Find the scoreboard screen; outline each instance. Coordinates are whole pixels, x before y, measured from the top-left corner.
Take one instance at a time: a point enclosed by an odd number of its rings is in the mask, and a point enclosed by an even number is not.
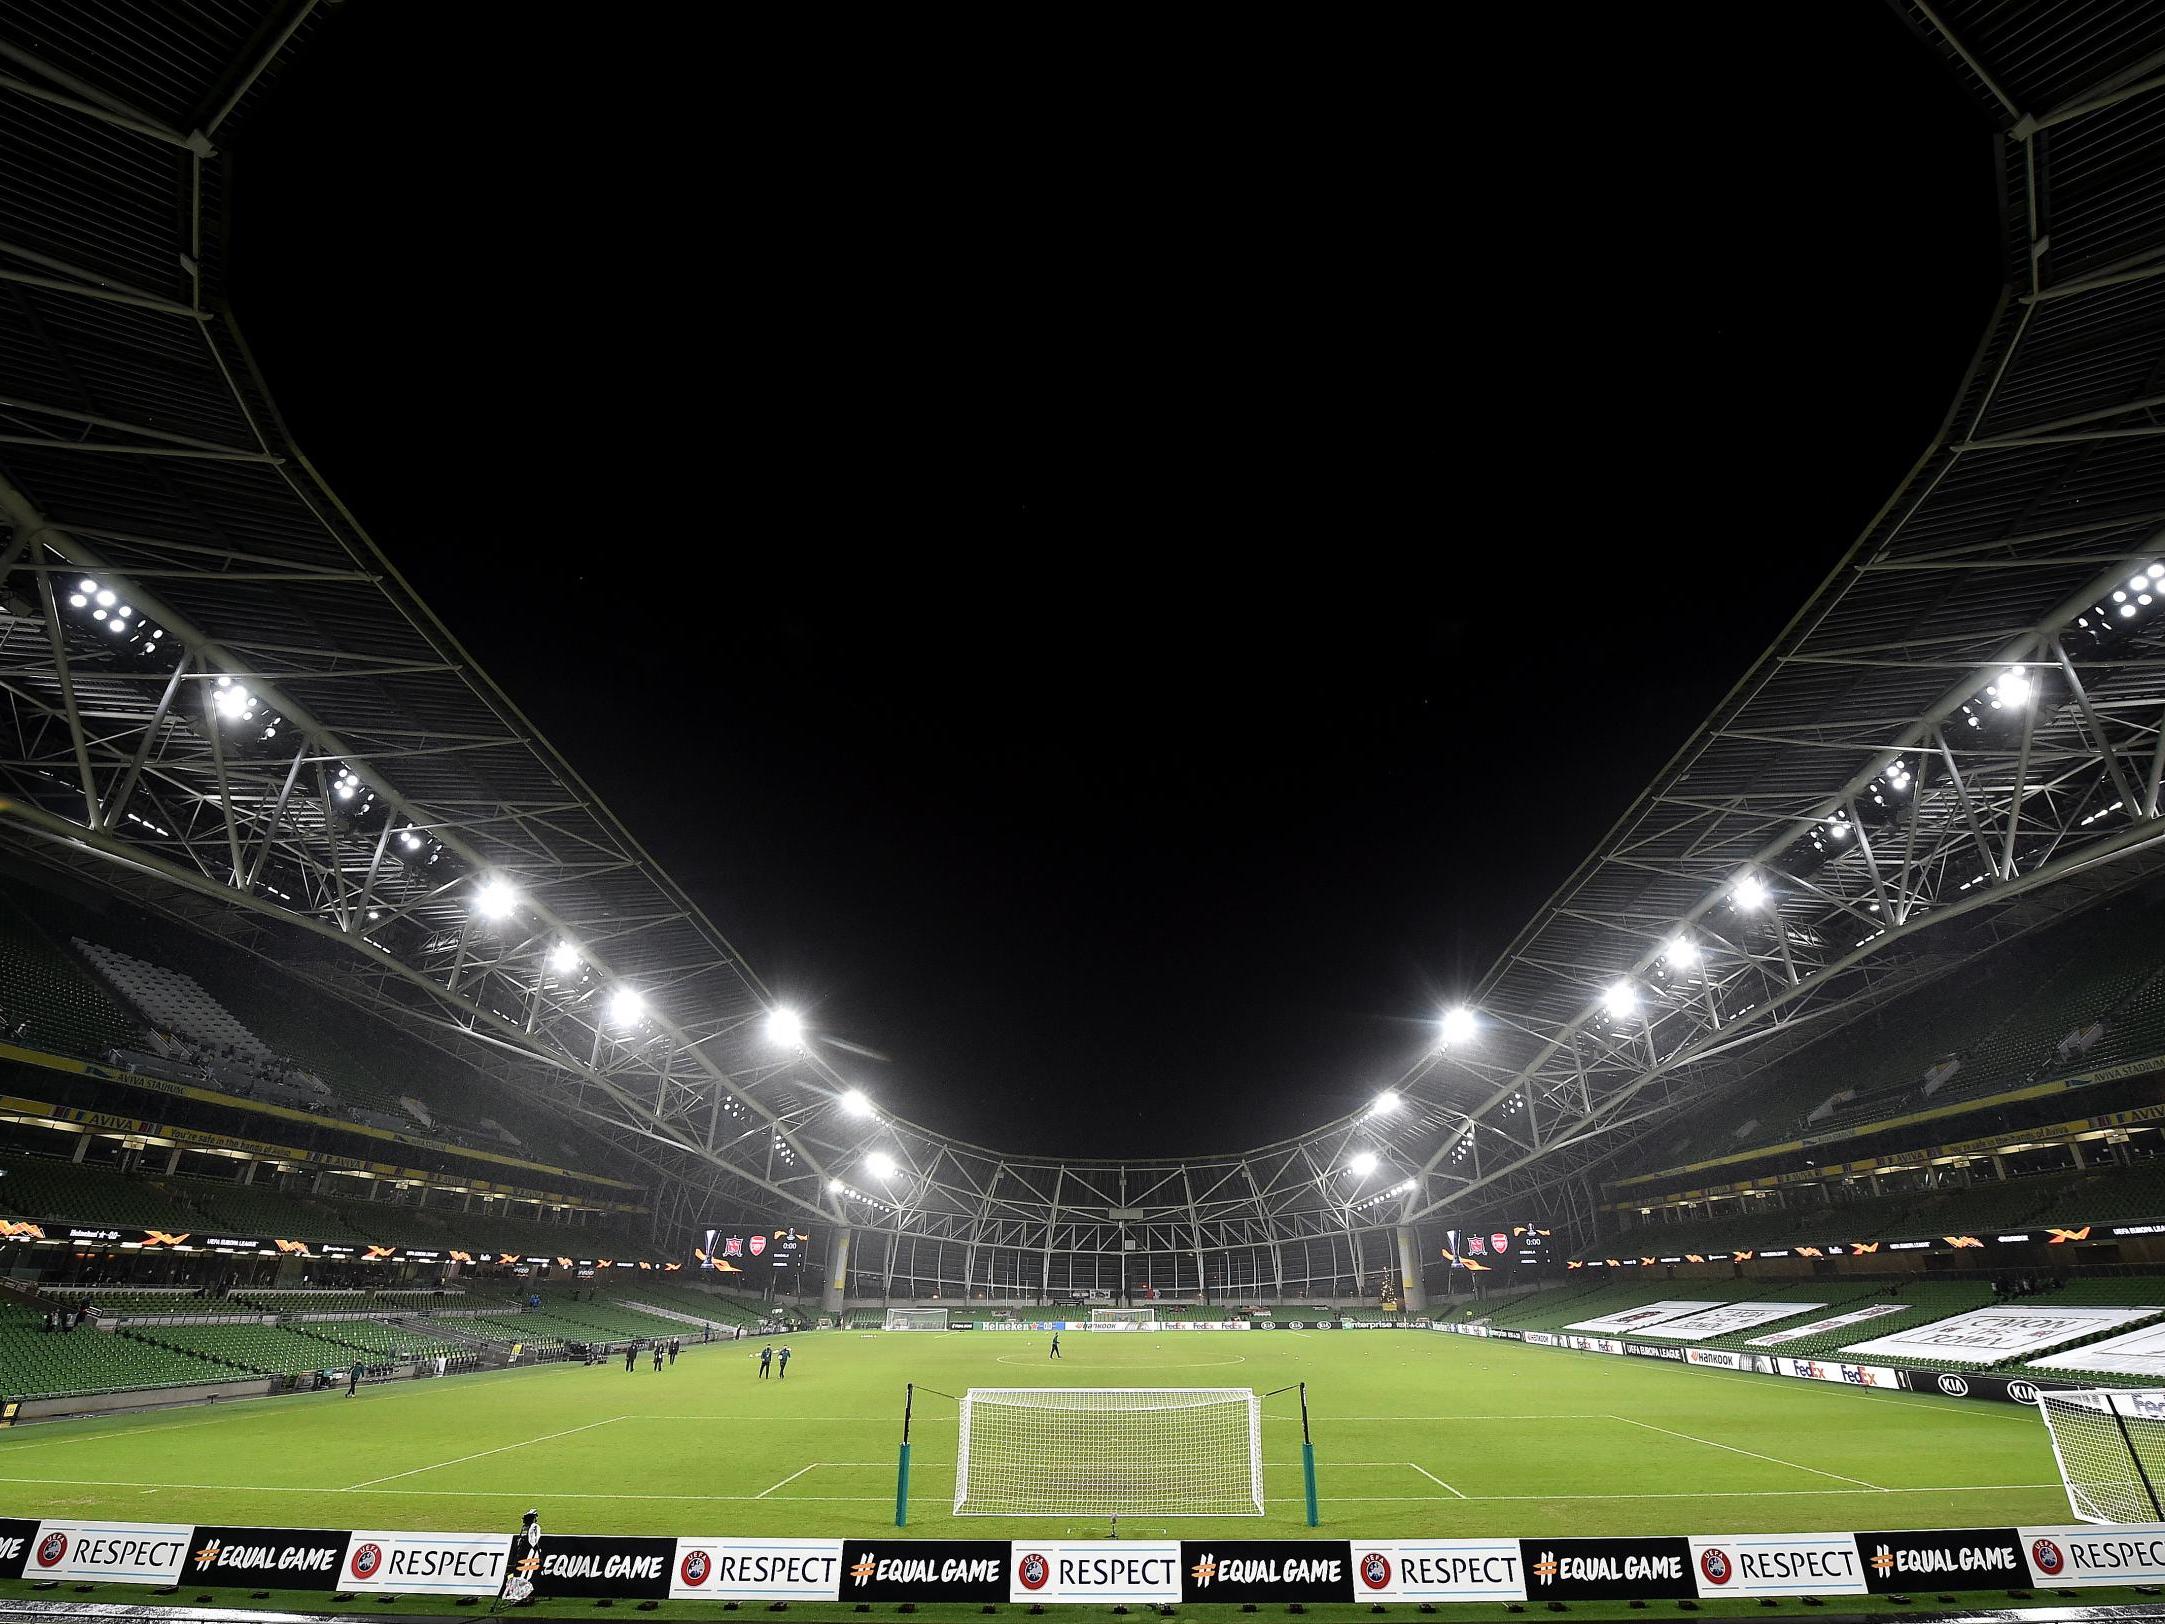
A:
[[[803,1267],[807,1233],[787,1224],[762,1227],[739,1225],[703,1227],[703,1242],[697,1249],[695,1261],[700,1269],[721,1273],[740,1273],[783,1281]]]
[[[1551,1260],[1551,1230],[1527,1223],[1448,1231],[1445,1250],[1453,1268],[1486,1269],[1542,1264]]]

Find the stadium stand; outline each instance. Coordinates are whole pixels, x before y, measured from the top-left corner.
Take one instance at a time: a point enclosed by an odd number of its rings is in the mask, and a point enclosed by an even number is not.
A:
[[[12,902],[0,896],[0,1037],[77,1057],[93,1056],[134,1039],[137,1027],[126,1011],[46,937],[36,924]]]
[[[86,1328],[67,1333],[43,1331],[41,1318],[13,1305],[0,1306],[0,1370],[4,1370],[8,1398],[35,1399],[127,1391],[232,1380],[238,1374],[228,1366],[175,1349]]]

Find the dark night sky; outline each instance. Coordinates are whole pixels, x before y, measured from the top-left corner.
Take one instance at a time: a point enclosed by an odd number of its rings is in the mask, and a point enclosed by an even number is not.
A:
[[[233,301],[297,438],[422,594],[786,998],[892,1064],[832,1056],[887,1106],[931,1125],[1015,1149],[1144,1154],[1255,1142],[1350,1108],[1391,1075],[1816,586],[1936,428],[1997,287],[1992,149],[1982,119],[1889,11],[1866,0],[1541,12],[1404,35],[1362,20],[1273,34],[1225,13],[1216,32],[894,28],[827,19],[798,33],[600,33],[592,10],[370,2],[347,5],[245,133],[234,236]]]

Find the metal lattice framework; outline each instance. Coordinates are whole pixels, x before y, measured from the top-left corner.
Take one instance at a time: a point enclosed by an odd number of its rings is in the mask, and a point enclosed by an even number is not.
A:
[[[2159,861],[2165,721],[2165,13],[2134,0],[1897,6],[1986,108],[2004,157],[2009,285],[1937,439],[1823,587],[1479,984],[1474,1031],[1408,1068],[1396,1104],[1251,1152],[1115,1164],[1008,1156],[844,1107],[845,1082],[815,1053],[779,1051],[761,1033],[772,998],[725,937],[459,647],[289,441],[223,299],[224,155],[287,61],[323,28],[315,0],[166,13],[33,2],[0,23],[0,839],[266,957],[506,1082],[653,1170],[665,1227],[719,1211],[798,1215],[855,1233],[857,1278],[1060,1290],[1148,1272],[1168,1286],[1342,1291],[1392,1266],[1395,1226],[1514,1211],[1583,1229],[1599,1171],[1679,1111],[2040,922],[2125,885]],[[516,888],[498,919],[475,904],[491,884]]]

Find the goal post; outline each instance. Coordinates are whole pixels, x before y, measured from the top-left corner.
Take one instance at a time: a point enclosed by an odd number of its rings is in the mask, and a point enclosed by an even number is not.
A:
[[[1250,1388],[973,1388],[962,1397],[953,1512],[955,1516],[1260,1516],[1264,1513],[1259,1398]]]
[[[2073,1514],[2084,1522],[2165,1522],[2159,1491],[2165,1484],[2165,1389],[2086,1389],[2040,1392],[2037,1400]]]
[[[948,1310],[944,1308],[890,1308],[886,1310],[883,1329],[890,1331],[918,1331],[929,1330],[944,1331],[949,1328]]]
[[[1156,1324],[1154,1308],[1091,1308],[1089,1325],[1091,1329],[1150,1327]]]

